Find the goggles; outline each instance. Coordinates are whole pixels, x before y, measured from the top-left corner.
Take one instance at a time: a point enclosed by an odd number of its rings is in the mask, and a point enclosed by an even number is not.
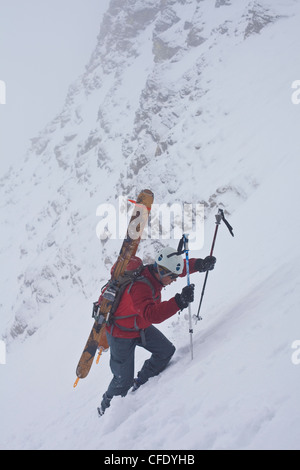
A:
[[[179,276],[178,275],[161,266],[159,266],[156,262],[156,267],[159,274],[161,278],[170,277],[171,279],[175,279]]]

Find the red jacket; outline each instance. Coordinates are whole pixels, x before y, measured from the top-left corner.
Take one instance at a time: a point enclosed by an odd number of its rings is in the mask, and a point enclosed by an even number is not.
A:
[[[139,329],[144,329],[155,323],[160,323],[174,315],[179,309],[174,297],[167,301],[161,302],[161,291],[164,286],[155,278],[147,265],[140,274],[151,282],[153,289],[143,281],[137,281],[132,285],[130,289],[126,288],[114,316],[116,318],[113,326],[107,326],[107,331],[115,337],[126,338],[140,337]],[[190,273],[195,272],[194,266],[196,259],[189,259]],[[183,272],[180,277],[186,276],[186,263],[185,263]],[[133,331],[125,331],[117,326],[119,324],[123,328],[131,329]]]

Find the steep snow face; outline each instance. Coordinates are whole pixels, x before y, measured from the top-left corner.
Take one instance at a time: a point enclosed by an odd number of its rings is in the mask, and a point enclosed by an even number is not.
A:
[[[112,0],[102,22],[96,47],[83,74],[71,85],[61,113],[35,138],[23,161],[2,178],[1,184],[5,238],[1,256],[6,269],[1,278],[7,295],[2,300],[3,310],[1,329],[8,338],[33,334],[44,317],[49,319],[49,306],[55,297],[79,292],[88,297],[98,288],[99,277],[104,279],[116,251],[99,245],[95,236],[96,209],[99,204],[115,200],[117,195],[135,196],[138,190],[151,185],[158,203],[201,202],[206,206],[206,217],[217,203],[232,213],[255,189],[278,155],[272,150],[282,144],[269,121],[277,116],[276,100],[272,92],[282,86],[274,58],[275,51],[271,41],[264,48],[260,46],[261,33],[283,17],[293,15],[293,1],[282,7],[280,3],[244,1],[234,2],[210,1],[126,1]]]
[[[299,200],[298,128],[299,108],[291,103],[292,82],[299,77],[294,53],[298,50],[300,7],[296,1],[202,0],[112,0],[101,24],[98,41],[84,72],[70,87],[61,112],[32,141],[23,161],[1,178],[1,218],[2,222],[0,332],[8,347],[7,366],[0,366],[2,380],[1,414],[4,423],[0,443],[5,448],[264,448],[298,448],[299,418],[296,413],[298,369],[291,361],[291,343],[297,339],[299,294],[299,245],[295,237],[299,228],[299,219],[292,203]],[[96,236],[98,204],[115,201],[119,195],[134,198],[140,190],[147,187],[154,191],[156,203],[204,203],[206,219],[204,251],[190,254],[204,256],[209,252],[216,207],[224,208],[235,228],[236,237],[233,241],[221,229],[217,247],[218,266],[206,294],[205,319],[195,329],[195,362],[189,364],[187,324],[184,314],[160,326],[177,345],[177,361],[164,375],[152,380],[138,396],[118,400],[110,415],[104,416],[103,429],[92,417],[100,392],[104,392],[110,378],[107,355],[103,360],[100,376],[94,369],[75,397],[70,390],[78,358],[90,329],[89,309],[116,256],[121,240],[99,241]],[[149,239],[141,244],[140,254],[150,258],[158,241]],[[166,298],[183,288],[180,283],[166,292]],[[141,352],[137,368],[144,357]]]

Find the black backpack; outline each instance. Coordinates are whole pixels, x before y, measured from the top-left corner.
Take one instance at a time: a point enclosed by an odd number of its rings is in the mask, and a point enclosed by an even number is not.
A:
[[[133,314],[126,316],[116,316],[115,313],[116,312],[122,297],[127,287],[128,287],[128,293],[130,292],[132,285],[136,282],[144,282],[151,288],[152,292],[153,300],[158,300],[155,296],[155,289],[149,280],[141,274],[146,266],[143,264],[141,259],[137,257],[133,257],[130,261],[126,270],[125,273],[116,280],[111,279],[106,283],[101,290],[101,294],[97,302],[93,303],[92,317],[101,325],[104,321],[109,325],[113,327],[115,325],[120,329],[124,331],[140,331],[135,322],[135,328],[127,328],[120,325],[115,321],[132,317],[137,317],[137,314]],[[112,302],[111,308],[106,318],[103,315],[100,311],[101,301],[106,298]]]

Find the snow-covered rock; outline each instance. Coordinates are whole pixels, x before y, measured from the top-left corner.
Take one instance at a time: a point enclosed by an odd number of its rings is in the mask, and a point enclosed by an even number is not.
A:
[[[298,448],[299,416],[296,404],[299,370],[290,361],[290,346],[298,334],[299,277],[298,262],[300,254],[296,237],[299,220],[297,213],[298,190],[299,108],[291,102],[292,82],[299,77],[295,54],[298,49],[300,8],[297,1],[209,0],[112,0],[101,24],[97,43],[83,73],[70,86],[60,113],[34,138],[22,161],[1,178],[1,302],[0,333],[8,346],[7,365],[1,366],[1,412],[5,425],[0,436],[0,448],[109,448],[113,449],[162,448]],[[135,197],[139,191],[148,187],[155,193],[155,203],[204,203],[206,220],[204,249],[194,254],[200,256],[209,253],[216,209],[220,206],[231,219],[237,233],[233,242],[223,230],[218,241],[216,274],[210,276],[205,308],[205,319],[195,329],[195,361],[189,362],[187,324],[183,314],[160,326],[178,347],[177,360],[162,376],[154,379],[134,396],[118,400],[100,424],[93,416],[99,394],[105,391],[110,375],[107,357],[75,393],[71,390],[75,367],[91,325],[90,308],[107,276],[120,246],[120,240],[101,241],[96,237],[97,207],[104,203],[118,204],[118,196]],[[150,259],[157,244],[169,241],[149,239],[141,243],[140,254]],[[167,298],[181,287],[177,286],[165,292]]]

